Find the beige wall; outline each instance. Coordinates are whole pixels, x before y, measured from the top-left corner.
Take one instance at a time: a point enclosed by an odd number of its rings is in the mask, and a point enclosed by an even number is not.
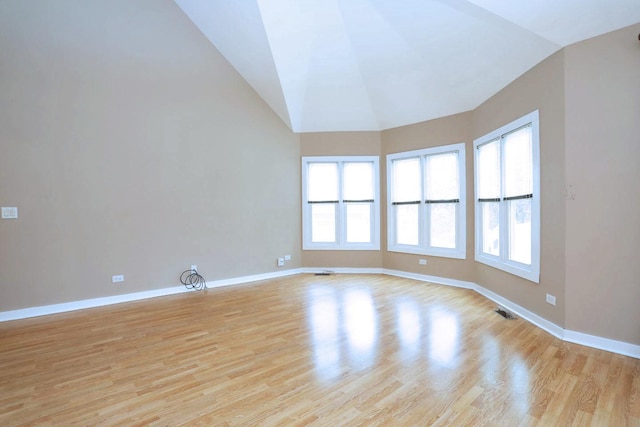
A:
[[[301,156],[380,156],[381,138],[379,132],[318,132],[300,134],[300,147]],[[374,251],[311,251],[302,251],[302,262],[305,267],[332,268],[380,268],[382,264],[382,250]],[[384,235],[381,230],[381,240]]]
[[[0,5],[0,205],[19,207],[19,220],[0,220],[0,311],[176,286],[179,273],[195,262],[208,280],[278,271],[275,258],[291,253],[293,259],[286,267],[345,267],[384,268],[473,281],[562,327],[640,345],[640,264],[636,259],[640,249],[640,169],[637,162],[640,157],[640,48],[637,25],[571,46],[548,58],[471,112],[381,132],[349,132],[293,134],[219,54],[171,0],[114,0],[109,2],[51,1],[3,0]],[[536,109],[540,109],[541,133],[542,244],[541,281],[538,285],[473,261],[472,140]],[[430,257],[427,267],[418,266],[419,256],[386,252],[386,154],[459,142],[467,143],[467,260]],[[381,167],[381,251],[301,251],[300,157],[310,155],[379,155]],[[556,307],[544,303],[546,292],[557,296]],[[124,273],[126,282],[112,285],[110,277]]]
[[[0,311],[176,286],[181,272],[196,263],[207,281],[276,271],[276,257],[291,254],[293,258],[286,268],[301,266],[299,137],[290,131],[212,46],[171,0],[115,0],[107,2],[7,0],[0,2],[0,205],[19,207],[19,220],[0,220]],[[125,283],[111,284],[111,275],[125,274]]]
[[[473,242],[473,155],[471,140],[471,113],[467,112],[447,117],[393,129],[382,132],[382,155],[381,159],[382,173],[382,182],[386,183],[386,158],[388,154],[459,143],[465,143],[466,151],[467,226],[467,258],[463,260],[439,257],[435,257],[384,251],[383,256],[383,264],[384,268],[421,274],[430,275],[468,281],[474,281]],[[384,247],[387,248],[386,233],[387,228],[386,219],[386,184],[383,184],[384,189],[383,222]],[[419,259],[427,259],[427,266],[419,265]]]
[[[566,326],[572,330],[628,342],[640,345],[640,78],[640,23],[621,30],[570,46],[566,50],[566,178],[568,193],[566,204],[567,221],[566,234],[566,283],[567,287]]]
[[[565,240],[564,161],[565,147],[564,104],[564,53],[560,51],[536,66],[473,111],[473,140],[535,110],[539,110],[540,123],[541,247],[541,260],[540,283],[536,284],[480,263],[476,263],[476,283],[539,315],[564,328],[565,320]],[[546,293],[554,295],[557,299],[557,306],[545,303]]]

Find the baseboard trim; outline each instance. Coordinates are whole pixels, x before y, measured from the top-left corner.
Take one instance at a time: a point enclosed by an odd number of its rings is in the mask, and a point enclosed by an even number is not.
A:
[[[416,280],[431,283],[473,290],[490,300],[511,311],[518,316],[558,338],[565,341],[635,358],[640,359],[640,345],[605,338],[565,329],[520,306],[501,296],[475,283],[441,277],[381,268],[298,268],[261,274],[210,281],[206,283],[207,288],[213,288],[236,285],[306,273],[313,273],[330,272],[338,274],[380,274]],[[180,286],[153,290],[43,306],[0,312],[0,322],[15,320],[73,311],[176,294],[193,291]]]
[[[348,274],[383,274],[383,268],[342,268],[344,267],[331,268],[307,267],[301,269],[301,273],[305,273],[314,274],[323,273]]]
[[[472,289],[486,298],[511,311],[519,317],[542,329],[561,340],[635,358],[640,359],[640,346],[625,342],[600,337],[565,329],[557,325],[495,293],[473,282],[467,282],[458,280],[385,269],[383,274],[426,282],[458,287],[468,289]]]
[[[475,284],[474,290],[486,298],[494,302],[500,306],[509,310],[520,317],[560,339],[564,339],[565,331],[563,328],[522,307],[499,295],[477,284]]]
[[[407,278],[425,282],[467,289],[475,289],[476,285],[475,283],[454,279],[445,278],[434,276],[388,269],[383,269],[382,274],[390,275],[396,277]]]
[[[302,273],[304,269],[298,268],[300,269],[292,269],[273,272],[254,275],[209,281],[205,284],[209,289],[214,288],[249,283],[294,275]]]
[[[181,293],[190,291],[183,286],[166,288],[140,292],[104,297],[50,305],[0,312],[0,322],[8,321],[61,313],[127,302]]]
[[[164,296],[193,291],[182,286],[172,287],[139,292],[77,301],[43,306],[0,312],[0,322],[8,321],[61,313],[91,308]],[[265,280],[298,274],[302,269],[287,270],[241,277],[211,281],[206,283],[207,288],[213,288]]]
[[[611,352],[635,358],[640,359],[640,346],[624,342],[596,336],[570,330],[565,330],[564,339],[565,341]]]

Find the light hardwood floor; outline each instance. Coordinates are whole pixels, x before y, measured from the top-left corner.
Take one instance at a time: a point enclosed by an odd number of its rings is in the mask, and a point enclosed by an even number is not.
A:
[[[334,426],[431,426],[590,426],[640,426],[640,360],[563,342],[523,320],[506,320],[492,311],[496,305],[471,291],[386,276],[368,275],[321,276],[301,275],[289,278],[208,290],[0,324],[0,426],[39,425],[111,425]]]

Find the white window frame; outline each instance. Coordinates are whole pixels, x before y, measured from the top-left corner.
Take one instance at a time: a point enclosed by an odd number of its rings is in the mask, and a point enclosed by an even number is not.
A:
[[[540,152],[539,129],[539,112],[536,110],[494,131],[474,140],[474,176],[475,196],[474,200],[475,210],[475,260],[479,262],[515,275],[539,284],[540,268],[540,201],[541,197],[540,188]],[[509,240],[507,202],[504,198],[504,194],[500,195],[500,218],[499,226],[500,232],[499,241],[500,253],[498,257],[482,251],[482,215],[478,192],[478,147],[494,140],[500,140],[502,145],[502,136],[529,125],[531,126],[533,173],[533,193],[531,209],[531,265],[519,263],[508,258],[508,244]],[[504,170],[504,155],[501,153],[501,170]],[[502,191],[504,192],[504,175],[501,171]]]
[[[302,161],[302,214],[303,250],[380,250],[380,179],[379,156],[303,156]],[[342,198],[343,184],[343,164],[348,163],[357,163],[360,162],[373,162],[374,178],[374,197],[371,222],[371,242],[365,243],[350,243],[346,241],[346,204]],[[308,167],[309,163],[338,163],[338,169],[339,173],[338,184],[339,199],[337,204],[336,223],[336,242],[313,242],[311,238],[311,205],[308,201],[307,191]]]
[[[466,259],[466,176],[465,143],[458,143],[449,145],[392,154],[387,155],[387,231],[388,251],[395,252],[461,259]],[[430,228],[428,223],[429,219],[427,212],[428,205],[424,199],[424,165],[426,157],[433,155],[449,153],[458,151],[459,193],[459,199],[456,220],[456,248],[443,248],[428,246],[426,234]],[[421,158],[421,201],[419,211],[419,228],[418,245],[405,245],[396,243],[395,210],[393,206],[393,161],[414,158]]]

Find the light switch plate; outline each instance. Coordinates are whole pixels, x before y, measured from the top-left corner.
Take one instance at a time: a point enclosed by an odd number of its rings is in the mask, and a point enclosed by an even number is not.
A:
[[[2,207],[1,210],[2,219],[17,219],[18,217],[18,208],[16,207]]]

